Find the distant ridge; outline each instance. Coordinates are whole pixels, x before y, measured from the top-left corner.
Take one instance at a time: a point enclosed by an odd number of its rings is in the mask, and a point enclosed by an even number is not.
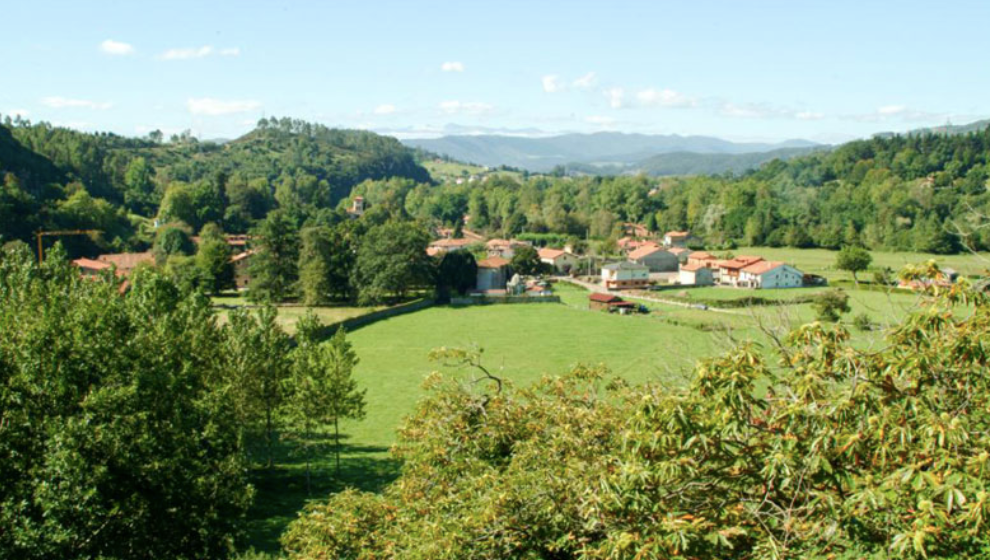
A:
[[[620,173],[642,168],[658,174],[671,174],[660,170],[667,166],[674,168],[697,168],[716,173],[731,169],[738,170],[739,165],[749,166],[748,161],[760,161],[756,165],[774,158],[727,158],[723,156],[777,152],[781,150],[797,150],[801,153],[824,146],[805,140],[790,140],[778,143],[738,143],[714,137],[695,136],[632,134],[613,132],[601,132],[589,134],[574,133],[548,137],[532,138],[496,135],[455,135],[432,139],[409,139],[401,141],[406,145],[419,148],[466,162],[495,167],[505,165],[537,172],[546,172],[560,165],[576,168],[597,169],[602,173]],[[662,165],[652,159],[667,154]],[[689,159],[693,162],[682,165],[674,162]],[[721,157],[707,158],[708,154]]]
[[[950,124],[916,129],[903,133],[886,132],[878,133],[874,136],[885,138],[889,138],[898,134],[910,135],[937,134],[956,135],[982,131],[990,126],[990,119],[984,119],[961,125],[954,125]]]

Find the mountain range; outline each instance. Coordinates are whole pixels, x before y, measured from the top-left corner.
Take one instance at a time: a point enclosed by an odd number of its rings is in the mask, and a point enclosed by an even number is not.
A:
[[[589,134],[574,133],[539,138],[492,135],[455,135],[432,139],[402,139],[404,144],[461,161],[494,167],[504,165],[536,172],[545,172],[561,165],[578,172],[614,174],[644,172],[655,175],[667,175],[691,173],[718,173],[726,171],[741,171],[774,159],[791,157],[827,147],[807,140],[792,140],[776,143],[741,143],[705,136],[656,135],[601,132]]]

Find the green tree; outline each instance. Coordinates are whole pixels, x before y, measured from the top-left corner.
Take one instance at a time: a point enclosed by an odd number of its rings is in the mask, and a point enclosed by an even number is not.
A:
[[[356,259],[354,273],[354,284],[359,292],[359,302],[363,304],[379,303],[391,298],[401,299],[414,287],[427,285],[430,278],[430,265],[426,250],[430,237],[423,228],[411,222],[390,220],[369,230],[361,240]]]
[[[248,294],[253,301],[279,302],[289,296],[298,278],[298,266],[299,236],[297,224],[284,210],[278,209],[273,211],[259,224],[254,233],[257,242],[256,253],[252,258],[249,266],[252,278]]]
[[[531,246],[520,246],[515,249],[511,261],[511,266],[514,272],[523,275],[537,275],[545,272],[546,268],[540,258],[537,250]]]
[[[477,264],[473,255],[467,251],[443,252],[437,265],[436,278],[437,292],[441,301],[448,301],[452,293],[463,295],[475,287],[477,280]]]
[[[0,395],[0,557],[32,559],[219,558],[228,554],[252,496],[230,396],[219,384],[227,370],[223,331],[217,327],[207,299],[183,295],[174,285],[152,270],[131,274],[131,291],[121,296],[117,279],[108,274],[100,281],[82,279],[57,245],[39,269],[28,252],[0,258]]]
[[[856,284],[858,284],[857,272],[866,271],[872,262],[872,257],[868,251],[861,247],[853,245],[846,245],[838,253],[836,259],[836,268],[850,272]]]
[[[124,194],[124,202],[132,210],[146,215],[152,209],[155,202],[154,197],[154,183],[152,179],[154,171],[145,158],[140,156],[132,159],[125,170],[124,179],[126,190]]]
[[[153,248],[152,250],[156,261],[159,265],[164,265],[168,258],[174,255],[178,255],[187,256],[192,254],[194,249],[194,245],[186,226],[174,224],[167,224],[159,228],[156,233]]]
[[[333,292],[332,279],[334,273],[332,269],[333,261],[332,232],[330,228],[320,226],[303,229],[301,233],[301,247],[299,253],[299,284],[303,303],[310,306],[324,305],[330,301]]]
[[[215,224],[211,223],[203,227],[200,233],[200,239],[197,253],[195,259],[200,272],[200,277],[206,289],[210,292],[215,294],[234,287],[234,266],[231,261],[232,251],[220,227]]]
[[[849,297],[847,293],[840,289],[833,289],[821,293],[815,296],[812,306],[816,310],[819,321],[837,322],[842,314],[850,312]]]
[[[253,314],[243,309],[232,310],[228,316],[229,334],[225,351],[230,358],[230,371],[228,376],[229,390],[234,397],[235,410],[242,425],[249,435],[260,432],[263,442],[265,462],[269,469],[274,465],[274,448],[276,443],[280,409],[285,399],[285,384],[291,369],[290,352],[291,340],[278,323],[276,308],[266,305]]]

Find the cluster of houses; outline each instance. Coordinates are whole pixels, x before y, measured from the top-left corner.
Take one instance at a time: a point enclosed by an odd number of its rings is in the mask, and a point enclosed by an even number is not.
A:
[[[668,283],[691,286],[721,285],[735,287],[760,289],[801,287],[809,282],[810,278],[798,269],[782,261],[769,261],[757,256],[738,256],[728,259],[721,259],[705,251],[694,251],[688,248],[689,244],[693,245],[696,240],[688,231],[673,231],[665,233],[662,243],[630,236],[619,239],[619,245],[627,254],[627,260],[606,265],[601,270],[601,284],[609,290],[644,288],[660,276]]]

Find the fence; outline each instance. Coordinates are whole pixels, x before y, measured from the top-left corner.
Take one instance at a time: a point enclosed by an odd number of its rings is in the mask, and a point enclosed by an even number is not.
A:
[[[420,299],[403,304],[398,305],[377,311],[364,315],[343,320],[326,326],[326,336],[331,335],[342,327],[349,331],[389,318],[425,309],[434,305],[435,301],[432,299]]]
[[[539,303],[560,303],[560,296],[534,296],[522,295],[490,296],[484,296],[452,297],[450,303],[453,306],[485,305],[492,304],[516,304]]]

